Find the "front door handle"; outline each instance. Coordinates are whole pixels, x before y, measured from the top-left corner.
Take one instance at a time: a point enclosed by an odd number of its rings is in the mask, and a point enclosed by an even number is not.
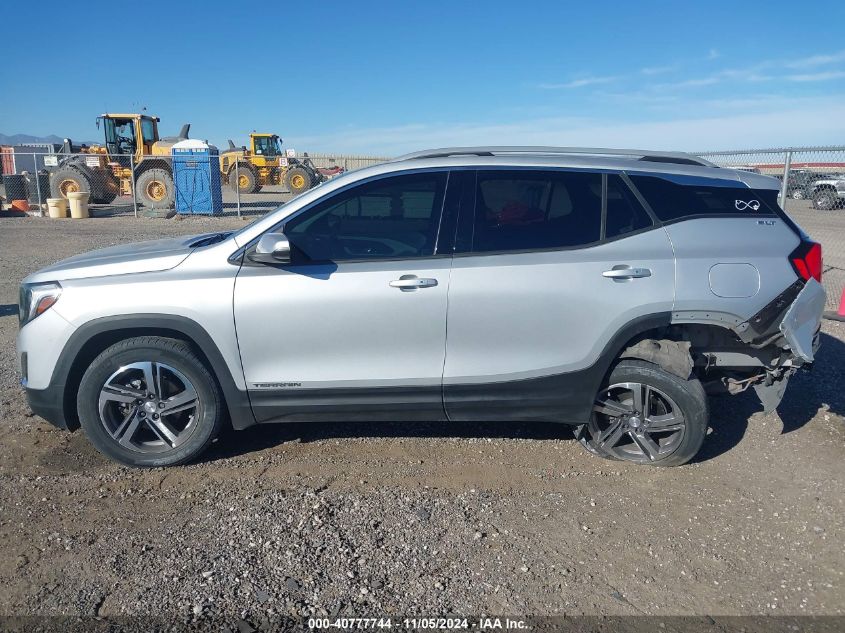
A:
[[[411,291],[420,288],[430,288],[438,285],[437,279],[431,278],[419,278],[414,275],[403,275],[397,280],[390,281],[389,284],[391,287],[398,288],[404,291]]]
[[[647,268],[633,268],[627,265],[615,265],[612,269],[603,272],[601,276],[615,280],[627,280],[637,278],[642,278],[651,276],[651,270]]]

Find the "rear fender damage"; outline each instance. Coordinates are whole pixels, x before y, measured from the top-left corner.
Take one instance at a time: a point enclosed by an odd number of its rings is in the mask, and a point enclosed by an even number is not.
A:
[[[620,359],[640,359],[656,364],[668,372],[676,375],[686,380],[690,377],[694,364],[690,351],[691,343],[687,341],[678,341],[666,339],[644,339],[625,349],[620,356]]]

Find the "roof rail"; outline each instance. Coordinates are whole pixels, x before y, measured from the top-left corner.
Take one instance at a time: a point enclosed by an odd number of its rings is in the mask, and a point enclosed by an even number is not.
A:
[[[396,158],[390,162],[429,158],[440,158],[465,155],[479,156],[512,155],[518,154],[527,155],[583,155],[629,157],[635,157],[639,160],[650,162],[657,162],[718,167],[713,163],[697,156],[682,152],[664,152],[648,150],[629,149],[563,147],[534,146],[481,146],[477,147],[457,147],[434,149],[411,153]]]

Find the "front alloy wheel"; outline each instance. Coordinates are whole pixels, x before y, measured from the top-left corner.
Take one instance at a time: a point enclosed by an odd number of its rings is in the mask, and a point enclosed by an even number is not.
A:
[[[196,427],[196,416],[199,403],[197,392],[190,380],[181,372],[166,363],[138,362],[121,367],[107,379],[100,392],[98,408],[100,420],[105,429],[118,444],[131,450],[149,453],[162,452],[181,446],[189,437]]]
[[[135,466],[168,466],[188,462],[202,453],[219,434],[224,421],[224,405],[215,377],[187,342],[158,336],[143,336],[124,340],[114,344],[95,358],[82,377],[77,395],[77,410],[81,426],[92,443],[100,452],[124,464]]]

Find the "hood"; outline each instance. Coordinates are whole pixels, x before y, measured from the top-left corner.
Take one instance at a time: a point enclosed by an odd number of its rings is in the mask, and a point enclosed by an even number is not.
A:
[[[65,259],[33,273],[25,279],[23,283],[32,283],[150,272],[168,270],[180,264],[191,252],[195,246],[199,244],[210,235],[193,235],[127,244],[95,250]]]

